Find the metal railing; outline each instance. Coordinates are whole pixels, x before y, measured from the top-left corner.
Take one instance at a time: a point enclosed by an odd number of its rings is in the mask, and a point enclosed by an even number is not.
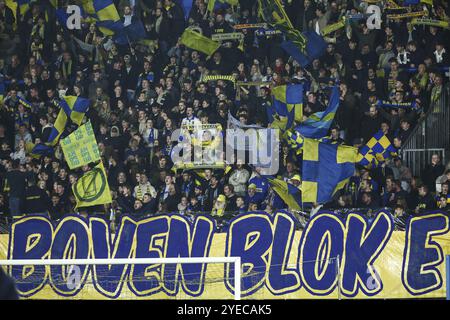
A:
[[[421,119],[412,132],[403,144],[399,154],[403,157],[405,165],[410,168],[414,175],[419,175],[423,167],[430,162],[432,154],[440,154],[441,160],[445,165],[450,148],[450,108],[449,104],[450,90],[450,84],[443,85],[441,97],[438,102],[431,106],[423,119]]]

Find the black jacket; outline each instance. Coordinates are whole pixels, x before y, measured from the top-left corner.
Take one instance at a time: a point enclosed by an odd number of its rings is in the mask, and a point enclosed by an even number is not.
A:
[[[47,212],[51,204],[51,200],[45,191],[36,186],[32,186],[27,188],[25,196],[25,213],[42,213]]]

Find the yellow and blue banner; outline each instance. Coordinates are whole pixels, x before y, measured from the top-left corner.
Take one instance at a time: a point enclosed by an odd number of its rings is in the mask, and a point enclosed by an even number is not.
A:
[[[284,202],[285,202],[289,209],[301,210],[301,192],[299,188],[294,185],[283,180],[278,178],[268,178],[267,179],[270,184],[272,188]]]
[[[46,155],[52,155],[54,152],[54,148],[51,146],[45,143],[38,143],[36,144],[31,142],[27,142],[25,146],[26,153],[31,155],[32,158],[38,159]]]
[[[64,131],[67,123],[67,120],[70,119],[79,126],[82,122],[83,118],[89,107],[90,103],[89,99],[84,98],[75,96],[65,96],[59,103],[60,110],[51,132],[49,138],[48,142],[53,146],[57,144],[60,136]]]
[[[17,0],[17,3],[19,7],[19,14],[23,16],[30,7],[30,5],[32,1],[30,0]]]
[[[393,146],[388,137],[384,134],[382,130],[379,130],[367,143],[366,145],[360,148],[357,158],[357,162],[361,165],[368,168],[374,168],[383,163],[388,159],[392,157],[397,155],[397,149]]]
[[[446,293],[445,256],[450,254],[450,225],[448,215],[438,210],[407,218],[405,231],[397,231],[391,214],[382,210],[375,213],[371,218],[352,212],[343,217],[324,210],[311,217],[302,230],[296,229],[297,219],[286,211],[279,211],[273,214],[262,212],[245,213],[233,218],[224,232],[218,232],[215,219],[204,215],[194,215],[193,222],[180,215],[159,215],[139,219],[123,215],[115,233],[110,229],[109,222],[102,217],[84,217],[77,215],[66,215],[56,223],[45,217],[36,215],[24,216],[13,223],[8,234],[0,234],[0,259],[95,259],[189,257],[241,257],[241,262],[245,267],[242,274],[241,288],[242,298],[257,299],[405,299],[444,298]],[[234,299],[234,266],[230,264],[178,264],[176,269],[162,265],[123,265],[77,266],[78,282],[60,280],[73,277],[73,269],[62,266],[19,266],[7,268],[8,273],[15,279],[18,292],[22,299],[173,299],[181,296],[185,299]]]
[[[304,67],[310,64],[312,60],[320,57],[325,51],[327,44],[321,36],[312,31],[301,32],[294,28],[289,18],[279,0],[259,0],[259,9],[258,14],[264,21],[282,32],[286,38],[286,40],[282,42],[281,47],[301,65]]]
[[[93,7],[95,11],[95,13],[99,21],[119,21],[120,19],[118,12],[114,3],[112,0],[93,0]]]
[[[286,140],[290,149],[294,150],[296,153],[298,155],[302,153],[302,150],[304,139],[300,133],[296,131],[291,129],[291,130],[286,131]]]
[[[327,143],[312,139],[305,138],[303,144],[302,181],[301,189],[303,203],[325,203],[331,200],[334,194],[345,186],[349,179],[355,173],[355,164],[357,157],[358,149],[353,147]]]
[[[267,111],[269,122],[274,123],[275,118],[282,119],[283,123],[280,128],[284,131],[292,127],[295,121],[300,122],[303,120],[303,86],[300,84],[289,84],[274,87],[272,90],[273,101],[272,105],[268,106]]]
[[[334,119],[337,110],[339,106],[340,99],[339,98],[339,90],[338,86],[334,86],[332,90],[328,105],[326,110],[321,112],[317,112],[311,115],[304,121],[297,126],[296,129],[303,137],[312,138],[318,139],[326,136]]]
[[[239,2],[238,0],[208,0],[207,9],[210,12],[212,12],[216,10],[224,9],[228,8],[228,5],[235,6],[236,6],[240,3]]]

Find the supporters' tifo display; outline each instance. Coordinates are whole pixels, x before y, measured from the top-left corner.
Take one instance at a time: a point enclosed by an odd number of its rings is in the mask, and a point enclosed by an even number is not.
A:
[[[124,218],[114,240],[111,240],[111,231],[104,219],[93,217],[87,219],[77,216],[66,216],[55,227],[49,219],[42,217],[24,217],[12,226],[8,247],[8,235],[0,235],[0,249],[10,249],[7,259],[66,259],[70,257],[78,259],[173,258],[240,257],[243,268],[240,280],[241,298],[260,299],[313,298],[394,298],[445,297],[445,271],[444,254],[450,253],[449,217],[441,213],[433,213],[412,218],[406,228],[406,232],[394,231],[394,222],[390,214],[380,210],[370,222],[358,213],[350,213],[343,219],[334,214],[325,212],[315,215],[302,231],[296,231],[296,218],[284,211],[271,215],[264,213],[247,213],[231,220],[229,228],[226,232],[216,233],[214,218],[199,215],[192,223],[180,215],[147,217],[138,221],[129,217]],[[169,298],[174,297],[212,299],[233,299],[235,287],[234,265],[229,263],[161,264],[78,265],[79,270],[73,276],[66,266],[27,265],[10,267],[11,274],[16,281],[18,291],[23,297],[53,299],[68,297],[90,299]],[[5,259],[6,252],[0,250],[0,258]],[[71,252],[66,248],[76,248],[76,253]],[[432,246],[428,241],[431,236],[434,240]]]
[[[397,298],[445,296],[443,256],[448,253],[448,214],[450,210],[450,147],[449,68],[450,4],[444,0],[138,0],[0,0],[0,259],[112,258],[171,257],[242,257],[242,296],[257,298],[366,297]],[[20,297],[74,296],[89,298],[172,297],[183,291],[186,297],[233,298],[232,264],[217,265],[214,272],[195,264],[156,268],[127,264],[112,267],[80,265],[82,277],[75,289],[64,281],[74,270],[73,266],[13,267],[8,271],[16,278]]]

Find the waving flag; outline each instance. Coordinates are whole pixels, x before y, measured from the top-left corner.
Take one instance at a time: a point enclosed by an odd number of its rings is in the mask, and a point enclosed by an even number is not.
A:
[[[95,167],[86,173],[72,186],[72,190],[76,200],[76,208],[81,207],[86,207],[110,203],[112,202],[112,199],[108,182],[107,176],[102,161]]]
[[[291,40],[287,40],[281,43],[281,47],[291,56],[303,67],[308,66],[313,60],[321,57],[324,53],[326,49],[327,44],[322,37],[315,32],[311,31],[307,31],[302,33],[306,41],[306,46],[305,51],[301,51],[297,45]]]
[[[73,96],[66,96],[59,103],[60,110],[50,133],[48,140],[37,144],[29,143],[26,146],[26,150],[32,157],[39,158],[44,155],[53,153],[54,149],[53,148],[58,142],[61,135],[65,129],[69,118],[79,126],[81,123],[89,107],[90,101],[84,98]]]
[[[129,25],[125,27],[119,27],[113,38],[114,42],[115,42],[122,45],[128,44],[128,42],[131,42],[138,41],[145,38],[146,36],[146,32],[143,24],[141,20],[136,20]]]
[[[349,179],[354,173],[358,150],[357,148],[335,144],[324,143],[317,140],[305,138],[303,146],[302,181],[301,189],[302,193],[302,199],[304,203],[325,203],[331,200],[334,194],[345,186]]]
[[[287,205],[289,209],[300,210],[301,208],[301,192],[299,188],[292,184],[280,179],[276,178],[266,178],[270,184],[272,188]]]
[[[303,86],[300,84],[288,84],[290,85],[285,85],[274,87],[272,91],[273,99],[273,104],[267,108],[268,117],[273,126],[284,131],[292,127],[294,121],[300,122],[303,118]]]
[[[300,124],[296,127],[296,131],[300,132],[302,136],[309,138],[313,138],[318,139],[323,137],[327,135],[329,129],[334,119],[335,114],[339,105],[339,90],[337,86],[334,86],[331,93],[328,106],[326,110],[322,112],[317,112],[313,114],[306,120]]]
[[[383,132],[382,130],[379,130],[367,143],[366,145],[360,148],[357,159],[357,162],[361,165],[367,168],[374,168],[388,159],[397,154],[397,150],[391,143],[387,136]]]
[[[112,0],[92,0],[91,4],[87,2],[83,2],[83,7],[85,11],[89,13],[93,10],[94,12],[91,14],[94,18],[99,29],[104,35],[111,36],[117,34],[123,30],[123,24],[118,13],[116,6]]]
[[[60,101],[59,105],[61,109],[60,110],[51,132],[49,138],[48,142],[53,146],[57,144],[60,136],[64,131],[69,117],[76,125],[81,125],[83,118],[89,107],[90,101],[84,98],[73,96],[65,96],[62,101]]]
[[[93,6],[96,14],[98,18],[98,20],[103,21],[116,21],[120,20],[120,17],[113,1],[111,0],[93,0]]]
[[[299,63],[303,66],[310,64],[313,59],[318,58],[324,54],[327,44],[321,36],[312,31],[301,32],[294,28],[281,4],[279,0],[259,0],[259,10],[258,14],[263,20],[274,28],[281,31],[287,39],[280,46]]]
[[[21,15],[24,15],[27,10],[28,10],[30,6],[31,0],[17,0],[18,5],[19,7],[19,11]]]
[[[304,140],[300,133],[299,133],[294,130],[289,130],[287,131],[286,132],[286,140],[290,149],[295,150],[295,151],[297,155],[302,153],[302,149]]]
[[[183,33],[181,37],[181,43],[190,48],[196,50],[200,51],[210,56],[220,47],[220,43],[212,40],[209,38],[204,36],[200,33],[191,29],[186,29]]]

